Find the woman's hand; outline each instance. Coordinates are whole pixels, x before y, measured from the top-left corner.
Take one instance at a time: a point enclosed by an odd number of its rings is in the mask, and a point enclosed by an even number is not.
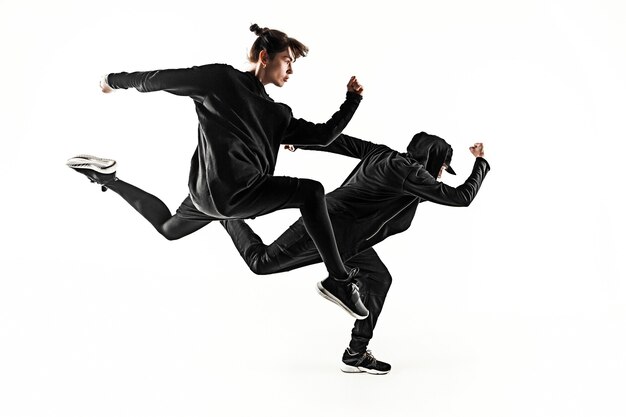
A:
[[[101,91],[104,93],[110,93],[114,90],[108,85],[107,80],[107,78],[108,74],[106,74],[101,77],[100,84]]]
[[[361,95],[363,94],[363,87],[358,81],[356,77],[357,76],[352,76],[349,81],[348,85],[347,86],[348,92],[352,92]]]

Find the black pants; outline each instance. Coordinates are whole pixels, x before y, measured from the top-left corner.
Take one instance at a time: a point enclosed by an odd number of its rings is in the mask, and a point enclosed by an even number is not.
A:
[[[240,254],[252,271],[256,274],[263,275],[286,271],[321,262],[321,259],[314,244],[300,219],[292,225],[275,241],[269,245],[265,245],[260,238],[245,222],[240,220],[222,221],[222,225],[226,228]],[[391,275],[372,247],[345,260],[345,265],[351,268],[358,267],[360,271],[357,280],[361,297],[365,306],[369,311],[369,315],[366,319],[355,321],[349,346],[353,351],[364,352],[370,340],[373,336],[373,331],[383,307],[384,302],[392,281]]]
[[[256,190],[245,212],[232,218],[249,218],[288,208],[299,208],[306,228],[319,251],[330,276],[336,279],[346,279],[347,272],[338,250],[331,222],[327,210],[323,185],[315,180],[268,176]],[[107,187],[119,195],[149,221],[160,234],[170,240],[179,239],[198,230],[217,219],[199,211],[188,196],[183,202],[175,214],[171,214],[167,206],[157,197],[129,183],[119,180],[107,183]]]

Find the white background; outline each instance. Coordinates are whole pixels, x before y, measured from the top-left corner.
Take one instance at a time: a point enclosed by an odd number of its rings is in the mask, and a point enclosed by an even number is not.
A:
[[[623,196],[626,93],[626,7],[622,1],[471,1],[299,2],[47,1],[0,0],[0,196],[0,275],[0,416],[410,416],[626,416],[626,329]],[[142,94],[132,90],[103,95],[97,86],[102,73],[184,67],[222,61],[246,70],[246,53],[254,38],[247,27],[254,22],[285,31],[310,46],[310,55],[296,63],[294,75],[283,89],[267,87],[273,99],[290,104],[296,116],[324,122],[342,102],[348,78],[355,73],[366,87],[365,99],[345,133],[403,150],[413,134],[423,130],[443,137],[456,148],[453,164],[459,176],[443,180],[457,186],[468,175],[474,160],[466,147],[483,140],[492,170],[470,208],[451,208],[427,204],[420,206],[411,229],[376,247],[395,279],[371,346],[375,355],[393,365],[392,373],[382,377],[343,374],[337,369],[353,320],[316,294],[314,284],[326,275],[322,264],[275,276],[258,277],[249,272],[218,223],[180,241],[168,242],[113,192],[104,192],[63,165],[67,158],[82,152],[118,159],[118,176],[161,197],[173,211],[185,197],[189,161],[196,144],[196,117],[191,100],[162,93]],[[280,155],[276,173],[316,178],[329,190],[339,185],[357,161],[341,157],[300,151]],[[299,216],[295,209],[257,219],[250,223],[269,243]]]

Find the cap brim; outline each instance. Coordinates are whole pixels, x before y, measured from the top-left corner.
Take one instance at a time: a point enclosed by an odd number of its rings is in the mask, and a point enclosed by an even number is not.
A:
[[[453,168],[449,166],[444,170],[449,173],[453,175],[456,175],[456,172],[452,169]]]

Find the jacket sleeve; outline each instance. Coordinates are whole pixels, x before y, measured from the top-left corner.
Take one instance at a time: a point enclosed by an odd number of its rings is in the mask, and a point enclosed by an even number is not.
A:
[[[477,157],[472,172],[466,181],[461,185],[457,187],[452,187],[436,180],[422,167],[417,171],[413,171],[405,180],[403,188],[406,193],[439,204],[450,206],[464,207],[469,206],[477,194],[484,179],[484,178],[491,168],[485,158]]]
[[[356,93],[348,92],[345,100],[338,111],[325,123],[315,124],[302,119],[296,118],[291,119],[281,143],[295,145],[328,145],[338,137],[351,119],[362,99],[362,96]]]
[[[187,96],[201,95],[207,91],[209,77],[211,76],[210,65],[205,65],[182,69],[173,69],[142,72],[135,72],[129,73],[125,72],[108,74],[107,78],[107,82],[113,89],[123,89],[134,88],[141,92],[165,91],[176,95]]]
[[[341,134],[330,144],[326,146],[312,145],[296,146],[297,149],[323,151],[342,155],[355,158],[362,159],[372,151],[383,146],[384,145],[379,145],[353,137],[345,134]]]

